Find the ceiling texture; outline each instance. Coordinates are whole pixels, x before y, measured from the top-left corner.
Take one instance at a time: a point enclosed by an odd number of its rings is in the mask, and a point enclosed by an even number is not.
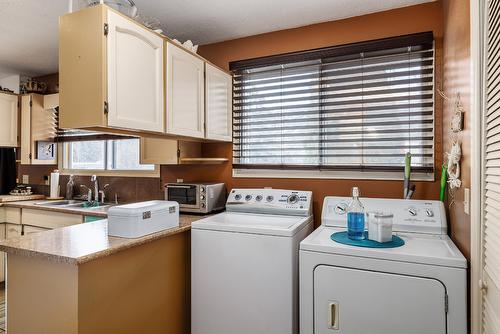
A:
[[[183,41],[190,39],[196,44],[206,44],[268,32],[357,16],[380,11],[434,1],[428,0],[257,0],[134,0],[138,8],[138,13],[147,19],[152,18],[158,19],[166,36]],[[72,1],[75,9],[82,0],[0,0],[0,78],[12,74],[21,74],[32,76],[58,72],[58,17],[68,12]]]

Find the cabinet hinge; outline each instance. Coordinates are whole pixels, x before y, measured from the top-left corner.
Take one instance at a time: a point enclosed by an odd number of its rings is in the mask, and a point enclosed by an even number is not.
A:
[[[180,158],[181,154],[181,152],[179,148],[177,151],[177,158]]]
[[[108,36],[109,30],[109,25],[106,23],[104,23],[104,35],[107,36]]]
[[[447,315],[449,308],[449,301],[448,294],[445,294],[445,312]]]
[[[105,114],[107,115],[109,110],[108,103],[106,100],[104,103],[104,114]]]
[[[33,106],[33,102],[30,100],[29,106],[32,107]]]
[[[32,158],[32,154],[30,152],[28,156],[29,160],[33,159]]]

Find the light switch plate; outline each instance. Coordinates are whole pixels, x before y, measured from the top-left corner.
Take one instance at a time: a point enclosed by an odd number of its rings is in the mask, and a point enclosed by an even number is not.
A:
[[[22,183],[25,184],[29,184],[29,175],[22,175]]]
[[[464,188],[464,211],[468,216],[470,213],[470,189],[468,188]]]

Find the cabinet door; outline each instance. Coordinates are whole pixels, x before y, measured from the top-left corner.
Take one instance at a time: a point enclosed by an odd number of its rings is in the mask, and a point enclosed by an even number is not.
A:
[[[83,216],[78,214],[74,214],[41,210],[37,209],[23,209],[22,214],[22,224],[49,229],[63,227],[83,223]]]
[[[163,39],[154,33],[143,28],[137,24],[109,10],[107,15],[108,25],[107,52],[108,90],[108,126],[115,127],[158,132],[164,132],[163,74]]]
[[[15,238],[20,237],[21,235],[22,229],[22,225],[18,224],[14,224],[6,223],[5,230],[5,235],[6,239]]]
[[[206,122],[206,138],[215,140],[228,141],[232,141],[232,76],[210,64],[206,63],[205,72],[205,88],[206,108],[205,112]]]
[[[57,164],[57,144],[53,141],[57,134],[57,127],[54,121],[57,117],[56,111],[53,109],[55,104],[57,107],[58,94],[46,95],[32,94],[31,121],[31,163],[33,164],[46,165]],[[47,96],[51,96],[51,99],[46,99]],[[47,108],[45,107],[47,101]]]
[[[178,143],[176,140],[160,138],[140,137],[140,164],[178,164]]]
[[[18,96],[16,95],[4,93],[0,93],[0,146],[5,147],[18,147]]]
[[[21,209],[19,208],[6,207],[5,210],[5,222],[13,224],[21,224]]]
[[[204,61],[177,46],[167,42],[166,53],[166,79],[167,129],[167,133],[200,138],[204,138]]]
[[[20,150],[21,164],[31,164],[31,156],[32,158],[31,149],[31,95],[22,95],[21,98],[21,109],[20,113],[21,117],[21,131]]]
[[[23,234],[24,236],[29,235],[35,233],[43,232],[49,230],[50,230],[50,228],[46,228],[35,226],[27,225],[23,225]]]

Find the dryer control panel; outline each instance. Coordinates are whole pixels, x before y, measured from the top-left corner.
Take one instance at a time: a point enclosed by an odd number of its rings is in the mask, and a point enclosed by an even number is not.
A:
[[[267,188],[257,189],[253,188],[249,189],[240,188],[231,190],[226,203],[226,210],[231,211],[268,214],[302,216],[307,216],[312,215],[312,192],[308,191],[303,191],[276,189]]]
[[[384,198],[360,198],[366,213],[371,212],[385,212],[394,214],[393,223],[393,231],[398,232],[402,232],[434,234],[447,234],[447,225],[444,205],[441,201],[425,200],[383,199]],[[347,223],[347,208],[351,200],[351,197],[325,197],[322,212],[322,224],[327,226],[342,227],[346,227]]]

